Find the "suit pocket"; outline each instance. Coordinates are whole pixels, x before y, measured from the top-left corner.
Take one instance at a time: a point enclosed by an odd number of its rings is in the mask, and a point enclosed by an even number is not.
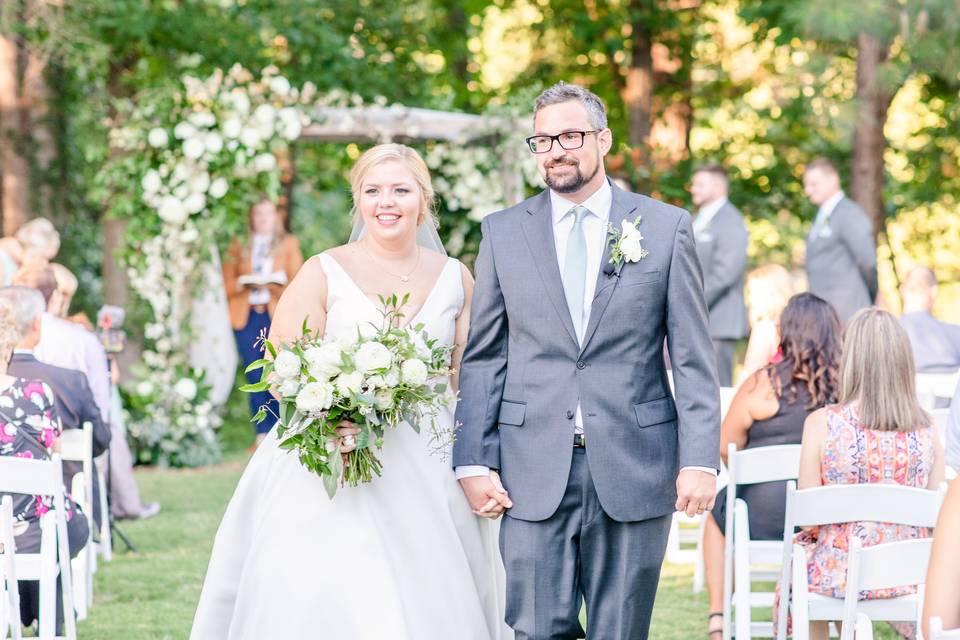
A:
[[[516,426],[520,426],[523,424],[525,415],[525,403],[503,400],[500,405],[498,423]]]
[[[620,286],[623,287],[628,287],[646,284],[655,283],[660,280],[660,269],[656,269],[651,271],[635,272],[633,269],[622,272]]]
[[[635,412],[638,424],[641,428],[669,422],[675,421],[677,416],[674,402],[672,398],[668,396],[659,399],[633,405]]]

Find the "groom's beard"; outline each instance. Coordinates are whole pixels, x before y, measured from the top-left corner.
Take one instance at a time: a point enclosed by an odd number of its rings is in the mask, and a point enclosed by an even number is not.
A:
[[[552,161],[544,165],[545,169],[545,182],[551,189],[558,193],[564,194],[577,192],[597,175],[600,166],[599,159],[592,173],[588,176],[584,176],[580,169],[580,163],[575,158],[568,156],[563,156],[557,160]],[[554,167],[564,165],[568,165],[574,167],[573,171],[565,175],[560,176],[551,174],[550,169]]]

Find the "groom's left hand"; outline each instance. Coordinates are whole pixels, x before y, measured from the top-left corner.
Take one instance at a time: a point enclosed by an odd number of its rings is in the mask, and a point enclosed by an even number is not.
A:
[[[687,516],[692,517],[712,509],[715,501],[716,491],[716,474],[696,469],[685,469],[680,471],[676,482],[677,494],[676,510],[685,512]]]

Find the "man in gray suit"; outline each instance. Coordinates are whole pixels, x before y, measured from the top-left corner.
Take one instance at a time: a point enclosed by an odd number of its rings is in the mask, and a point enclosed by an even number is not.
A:
[[[803,182],[805,194],[819,210],[807,237],[806,250],[806,267],[809,290],[833,305],[840,319],[844,324],[857,310],[873,305],[878,288],[876,248],[871,222],[859,206],[843,194],[837,170],[829,160],[819,157],[806,166]]]
[[[616,188],[605,176],[603,159],[613,144],[603,104],[595,95],[580,86],[560,83],[544,91],[535,102],[534,135],[527,139],[549,190],[483,220],[468,340],[460,369],[460,395],[453,463],[467,498],[477,513],[494,517],[509,507],[501,526],[500,545],[507,577],[506,619],[519,640],[584,638],[578,615],[585,599],[591,638],[631,640],[646,638],[673,510],[702,514],[713,502],[719,458],[719,392],[691,220],[686,211]],[[672,398],[661,353],[665,337],[671,349],[677,398]]]
[[[908,334],[918,372],[954,372],[960,369],[960,325],[952,324],[940,321],[932,315],[937,293],[937,279],[933,271],[926,266],[918,266],[910,271],[901,285],[901,294],[903,301],[903,313],[900,318],[900,322]]]
[[[729,181],[725,169],[718,165],[707,165],[694,172],[691,187],[692,203],[699,209],[693,223],[698,256],[704,277],[704,292],[708,309],[710,334],[717,360],[719,385],[732,386],[734,353],[738,341],[748,334],[747,312],[743,295],[744,277],[747,260],[748,233],[741,213],[728,199]]]

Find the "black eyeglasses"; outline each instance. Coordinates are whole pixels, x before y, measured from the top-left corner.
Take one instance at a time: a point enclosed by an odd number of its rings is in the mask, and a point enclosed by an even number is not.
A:
[[[572,150],[582,148],[584,139],[587,134],[596,134],[600,131],[592,130],[590,131],[567,131],[557,135],[552,136],[546,135],[537,135],[526,138],[526,141],[531,151],[536,154],[547,153],[551,151],[554,141],[557,141],[564,150]]]

